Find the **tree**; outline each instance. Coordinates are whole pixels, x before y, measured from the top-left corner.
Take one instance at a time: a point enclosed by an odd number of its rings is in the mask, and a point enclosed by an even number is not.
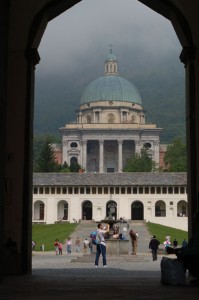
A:
[[[165,165],[168,171],[171,172],[186,172],[187,170],[187,157],[186,146],[183,142],[181,138],[178,138],[174,139],[172,144],[167,147],[167,151],[166,151],[164,159]]]
[[[75,173],[79,172],[79,171],[81,168],[81,166],[76,162],[72,162],[70,166],[70,171]]]
[[[56,172],[60,171],[60,165],[55,161],[54,152],[48,137],[47,137],[40,151],[35,163],[35,167],[34,171],[37,172]]]
[[[129,160],[126,167],[125,167],[123,171],[126,172],[150,172],[154,170],[155,168],[155,163],[149,155],[147,151],[147,149],[141,149],[141,153],[140,154],[136,154],[131,158]]]

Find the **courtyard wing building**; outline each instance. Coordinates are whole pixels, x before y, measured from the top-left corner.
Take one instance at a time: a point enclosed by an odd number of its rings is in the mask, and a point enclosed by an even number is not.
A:
[[[129,158],[136,153],[140,153],[141,148],[147,148],[150,155],[157,165],[159,165],[159,153],[160,135],[161,129],[157,128],[155,124],[147,124],[145,121],[145,113],[143,109],[141,97],[136,87],[129,81],[119,76],[117,60],[111,49],[105,61],[105,68],[103,76],[91,82],[85,89],[82,95],[80,105],[77,114],[77,120],[75,124],[66,124],[66,126],[60,129],[62,136],[62,164],[66,161],[69,166],[73,162],[78,162],[86,172],[97,172],[101,173],[108,172],[121,172],[126,165]]]
[[[93,220],[98,221],[107,218],[111,215],[113,219],[125,218],[127,220],[142,220],[156,223],[168,226],[172,224],[172,226],[181,229],[187,230],[187,182],[186,173],[115,173],[111,174],[105,173],[81,173],[35,173],[33,179],[33,222],[49,224],[61,221],[66,221],[71,222],[85,220]]]

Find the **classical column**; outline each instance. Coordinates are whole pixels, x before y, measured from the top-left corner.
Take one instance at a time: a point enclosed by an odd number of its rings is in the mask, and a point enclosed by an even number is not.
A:
[[[82,168],[86,169],[85,170],[86,172],[87,168],[87,140],[83,140],[82,143]]]
[[[123,159],[122,150],[123,140],[118,140],[118,172],[122,172],[123,168]]]
[[[103,173],[104,171],[104,142],[103,140],[99,140],[99,173]]]
[[[135,154],[138,153],[140,153],[140,150],[142,146],[142,144],[141,140],[135,140]]]

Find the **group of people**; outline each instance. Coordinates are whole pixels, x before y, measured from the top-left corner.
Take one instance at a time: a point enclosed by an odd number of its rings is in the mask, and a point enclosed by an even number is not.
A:
[[[89,241],[86,237],[83,241],[83,253],[88,253],[88,247],[90,250],[91,255],[93,252],[93,246],[91,238]],[[63,243],[57,239],[56,239],[54,243],[54,248],[56,256],[57,255],[62,255],[63,253]],[[72,252],[72,247],[73,243],[70,237],[68,237],[66,241],[66,252],[69,256]],[[81,249],[81,241],[79,237],[77,237],[75,241],[75,251],[76,253],[80,253]]]

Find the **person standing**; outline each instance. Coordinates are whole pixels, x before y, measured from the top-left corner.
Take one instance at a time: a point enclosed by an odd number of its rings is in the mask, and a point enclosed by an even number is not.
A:
[[[63,246],[62,242],[59,242],[58,248],[59,252],[59,255],[62,255]]]
[[[89,244],[89,242],[86,237],[85,240],[83,242],[84,249],[84,253],[87,253],[87,249]]]
[[[182,248],[186,248],[188,245],[188,243],[185,238],[182,243]]]
[[[58,251],[59,241],[57,238],[54,243],[55,254],[58,255],[59,249]]]
[[[90,254],[92,255],[93,251],[93,247],[92,238],[90,238],[89,243]]]
[[[178,244],[177,240],[175,238],[173,242],[173,247],[174,249],[177,248]]]
[[[161,243],[157,240],[155,235],[154,235],[151,240],[149,244],[149,249],[151,249],[152,253],[152,257],[153,261],[157,260],[157,251],[160,244]]]
[[[72,242],[70,238],[68,238],[66,244],[67,249],[65,250],[67,250],[67,254],[70,255],[71,254],[71,250]]]
[[[95,263],[95,267],[98,267],[99,259],[101,254],[102,254],[103,262],[103,267],[106,267],[107,265],[106,254],[106,250],[105,233],[106,235],[109,231],[110,225],[108,224],[103,230],[103,224],[101,223],[98,224],[97,234],[97,238],[99,241],[98,245],[97,243],[96,252]]]
[[[168,247],[170,247],[171,243],[168,239],[166,239],[163,244],[164,244],[165,250],[165,254],[168,254],[168,250],[167,252]]]
[[[138,236],[137,238],[136,232],[135,232],[131,229],[129,232],[130,237],[132,245],[132,254],[135,255],[137,254],[137,242]]]
[[[79,253],[80,251],[80,239],[78,236],[75,242],[76,253]]]

